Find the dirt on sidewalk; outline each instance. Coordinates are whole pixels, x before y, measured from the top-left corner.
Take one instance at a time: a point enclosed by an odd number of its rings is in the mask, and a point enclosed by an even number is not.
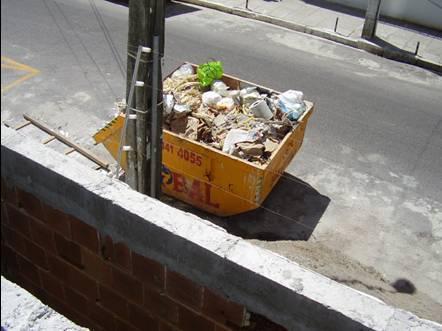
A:
[[[319,273],[327,277],[360,291],[378,298],[390,305],[409,311],[415,314],[419,317],[442,323],[442,306],[427,295],[416,290],[413,285],[405,280],[392,284],[373,268],[364,265],[344,255],[337,251],[325,246],[318,242],[310,241],[273,241],[247,240],[255,245],[270,250],[286,257],[309,269]]]

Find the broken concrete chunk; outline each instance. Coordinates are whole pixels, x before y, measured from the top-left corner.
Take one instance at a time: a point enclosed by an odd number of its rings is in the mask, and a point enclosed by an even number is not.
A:
[[[235,103],[233,99],[229,97],[225,97],[216,103],[216,109],[220,111],[230,111],[235,107]]]
[[[243,142],[253,142],[260,138],[259,137],[258,132],[254,131],[247,131],[239,129],[232,129],[227,133],[223,146],[223,152],[226,152],[230,154],[232,153],[236,143]]]
[[[279,144],[276,142],[268,138],[264,143],[265,148],[265,152],[272,153],[278,148]]]
[[[227,118],[226,115],[222,114],[220,114],[216,116],[213,122],[214,125],[218,127],[221,126],[226,123]]]
[[[240,151],[247,157],[260,157],[264,152],[265,148],[263,144],[259,144],[248,142],[240,142],[235,145],[235,151]]]
[[[174,118],[183,117],[190,113],[190,107],[187,105],[179,104],[175,104],[173,108],[173,114]]]

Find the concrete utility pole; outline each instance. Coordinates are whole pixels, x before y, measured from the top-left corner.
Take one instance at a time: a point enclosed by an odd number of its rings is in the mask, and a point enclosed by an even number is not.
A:
[[[150,172],[152,156],[152,152],[156,152],[154,160],[161,160],[162,116],[157,116],[155,135],[156,139],[152,139],[152,100],[162,100],[162,83],[157,84],[156,92],[152,88],[154,79],[162,80],[160,62],[164,52],[164,0],[129,0],[129,26],[127,52],[127,66],[126,101],[128,98],[138,45],[151,48],[152,52],[143,54],[138,71],[137,80],[144,82],[144,86],[136,88],[132,104],[126,106],[138,109],[136,113],[137,117],[136,121],[130,120],[127,127],[126,143],[133,148],[127,154],[127,161],[126,182],[133,188],[142,193],[151,192],[150,186],[154,185],[158,188],[154,192],[160,192],[160,171],[156,179],[152,177]],[[153,36],[160,36],[161,49],[153,50]],[[157,77],[153,77],[153,58],[157,59],[160,69],[156,71]],[[155,110],[162,115],[162,105]],[[160,53],[160,57],[153,57],[153,52]],[[151,146],[152,140],[160,146]],[[159,167],[161,172],[161,162]],[[159,193],[154,196],[159,197]]]
[[[371,39],[375,37],[377,24],[379,16],[381,3],[382,0],[368,0],[368,6],[367,8],[365,22],[363,28],[362,34],[362,38],[367,39]]]

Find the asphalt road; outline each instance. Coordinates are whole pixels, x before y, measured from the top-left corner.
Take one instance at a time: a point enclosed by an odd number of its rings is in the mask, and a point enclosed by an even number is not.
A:
[[[302,149],[265,205],[285,217],[258,212],[218,223],[245,237],[272,240],[308,239],[318,241],[384,273],[387,279],[405,278],[442,305],[442,182],[442,77],[419,68],[395,62],[324,40],[209,10],[176,4],[168,8],[166,27],[165,74],[184,61],[198,63],[214,58],[224,61],[225,72],[278,90],[297,89],[304,91],[306,98],[316,103],[317,109],[309,124]],[[91,135],[115,114],[114,101],[124,96],[125,45],[127,37],[127,8],[108,2],[93,0],[2,0],[1,12],[2,74],[2,121],[18,122],[23,112],[29,113],[64,132],[83,145],[92,146]],[[30,67],[11,65],[10,59]]]

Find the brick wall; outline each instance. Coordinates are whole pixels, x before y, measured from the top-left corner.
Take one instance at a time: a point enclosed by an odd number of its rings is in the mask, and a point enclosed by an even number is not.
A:
[[[124,242],[116,242],[109,236],[103,236],[93,227],[44,203],[34,196],[18,188],[8,186],[2,177],[1,194],[1,242],[2,274],[29,291],[44,302],[80,325],[96,330],[206,330],[221,331],[245,329],[250,330],[284,330],[280,327],[261,316],[248,313],[245,307],[230,301],[211,290],[194,282],[151,259],[131,251]]]

